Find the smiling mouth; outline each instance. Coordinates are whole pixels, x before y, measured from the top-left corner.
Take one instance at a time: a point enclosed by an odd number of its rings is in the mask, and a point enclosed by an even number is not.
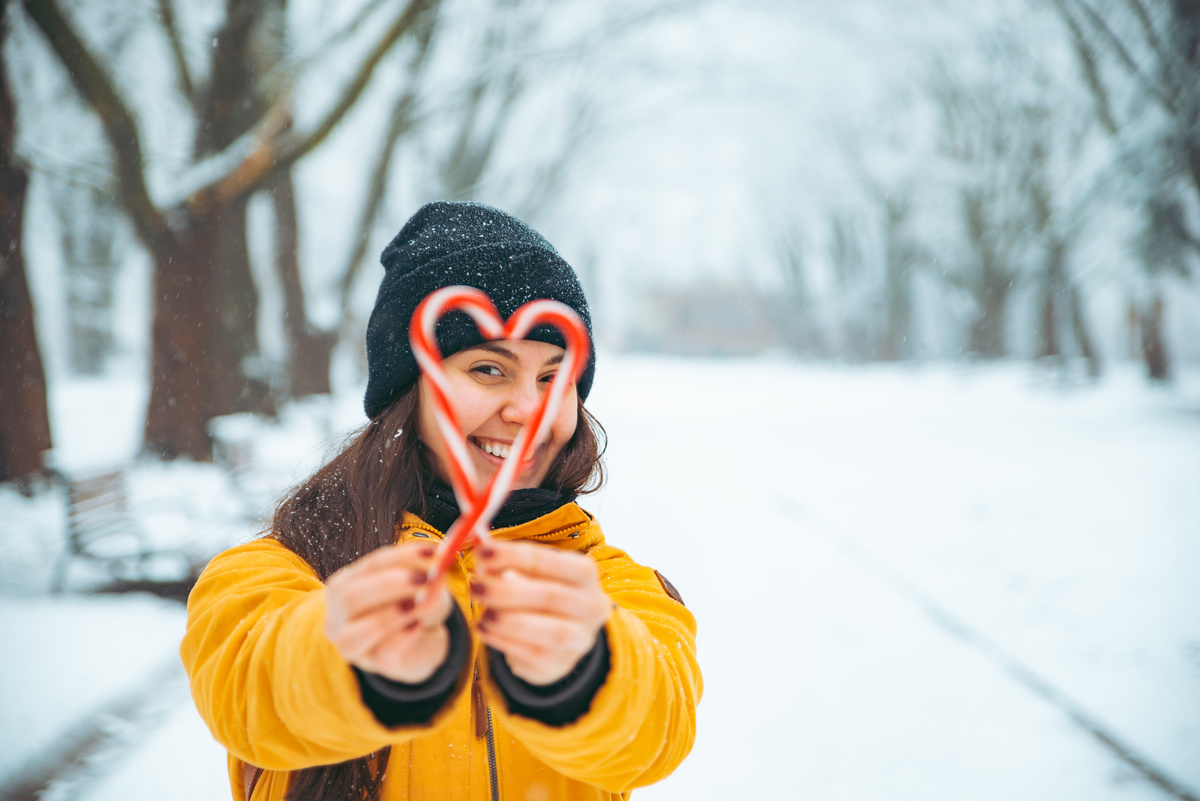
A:
[[[504,460],[509,457],[513,444],[475,437],[469,437],[471,443],[488,455],[500,460]],[[535,460],[536,448],[534,452],[526,461],[527,465]]]
[[[506,443],[474,437],[470,437],[472,443],[478,448],[488,454],[497,457],[501,459],[505,459],[509,456],[511,445]]]

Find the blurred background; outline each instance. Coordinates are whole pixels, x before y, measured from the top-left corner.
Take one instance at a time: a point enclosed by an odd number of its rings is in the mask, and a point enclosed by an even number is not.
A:
[[[599,360],[592,409],[609,430],[608,485],[581,503],[598,514],[611,541],[670,577],[698,618],[706,688],[695,755],[641,798],[1200,799],[1200,5],[1194,0],[340,0],[4,0],[0,45],[0,511],[0,798],[228,798],[223,755],[193,709],[177,655],[187,589],[212,554],[262,533],[279,495],[318,466],[363,422],[364,331],[381,275],[377,254],[421,203],[441,197],[490,203],[527,219],[576,267],[593,307]]]

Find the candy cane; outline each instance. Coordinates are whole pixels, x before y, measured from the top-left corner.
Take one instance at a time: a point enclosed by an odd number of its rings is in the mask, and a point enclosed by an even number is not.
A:
[[[590,347],[588,333],[580,317],[566,304],[546,299],[533,300],[521,306],[506,322],[502,322],[490,298],[478,288],[451,285],[429,295],[416,308],[410,328],[410,339],[418,365],[430,384],[435,422],[448,450],[448,473],[461,513],[446,533],[429,572],[427,587],[434,587],[442,579],[460,549],[468,543],[488,542],[491,522],[509,494],[518,468],[538,441],[546,437],[570,385],[578,381],[586,365]],[[471,316],[486,340],[521,340],[539,323],[550,323],[562,332],[566,345],[564,357],[542,401],[516,437],[505,460],[482,490],[465,439],[450,397],[451,389],[442,367],[443,358],[435,336],[436,323],[447,311],[460,310]]]

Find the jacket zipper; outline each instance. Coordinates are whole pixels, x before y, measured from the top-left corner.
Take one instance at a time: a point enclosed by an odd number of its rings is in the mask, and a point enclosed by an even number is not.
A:
[[[490,708],[484,700],[479,682],[478,667],[474,672],[473,690],[476,716],[476,736],[479,736],[479,725],[486,718],[486,729],[483,735],[486,739],[490,792],[490,801],[500,801],[498,778],[498,767],[495,746],[493,721]],[[436,540],[440,542],[442,538],[431,528],[427,528],[428,533]],[[541,536],[550,536],[562,533],[565,529],[560,529]],[[567,535],[573,538],[578,537],[578,531]],[[470,604],[473,610],[474,605],[473,600]],[[484,715],[479,715],[481,707]],[[424,528],[418,525],[413,528]],[[461,553],[457,558],[462,559]]]
[[[494,732],[492,724],[492,716],[490,711],[490,707],[486,707],[487,723],[486,737],[488,758],[491,796],[491,801],[499,801],[498,773],[494,739]]]
[[[475,668],[472,691],[475,721],[475,736],[486,741],[491,801],[499,801],[498,770],[495,748],[493,723],[490,709],[483,697],[482,690],[479,684],[479,671]]]

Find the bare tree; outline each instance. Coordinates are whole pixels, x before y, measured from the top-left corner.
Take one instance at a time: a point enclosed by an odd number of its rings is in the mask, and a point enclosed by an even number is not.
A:
[[[211,444],[205,423],[215,415],[263,400],[246,396],[261,392],[261,382],[254,382],[252,360],[245,358],[257,350],[256,335],[234,342],[237,332],[253,331],[246,319],[257,304],[244,253],[244,228],[229,234],[227,226],[244,226],[244,206],[249,195],[272,184],[294,164],[322,143],[361,95],[380,61],[436,0],[409,0],[395,15],[336,99],[309,130],[295,130],[285,102],[247,108],[219,72],[224,68],[236,73],[246,65],[242,56],[221,57],[223,50],[241,53],[251,29],[239,27],[238,21],[261,19],[264,0],[228,0],[226,24],[218,35],[210,86],[201,91],[190,74],[181,47],[174,47],[181,89],[194,95],[200,112],[196,140],[198,187],[187,192],[184,199],[163,208],[151,198],[145,178],[145,157],[137,118],[105,68],[86,46],[55,0],[23,0],[24,8],[46,38],[82,98],[99,116],[113,154],[120,201],[154,264],[154,306],[151,385],[143,447],[165,457],[211,458]],[[221,379],[229,372],[237,377],[232,383]]]
[[[58,218],[64,265],[68,318],[68,361],[72,369],[81,374],[96,374],[102,371],[106,359],[114,346],[113,317],[114,288],[123,249],[121,245],[119,219],[121,212],[107,193],[86,182],[64,181],[51,192]]]
[[[1167,275],[1192,275],[1200,258],[1200,4],[1192,0],[1052,0],[1072,39],[1083,77],[1092,97],[1097,120],[1115,139],[1144,221],[1139,250],[1150,281],[1149,296],[1135,302],[1135,320],[1148,373],[1152,380],[1166,380],[1171,372],[1161,325],[1164,303],[1160,279]],[[1159,125],[1146,124],[1157,116]]]
[[[43,470],[42,453],[51,447],[45,377],[34,322],[34,311],[26,276],[22,236],[28,178],[26,170],[14,153],[15,111],[9,84],[6,47],[11,3],[6,0],[0,10],[0,481],[16,481],[26,487]]]
[[[562,91],[556,110],[563,132],[553,143],[540,138],[529,159],[505,171],[496,156],[505,139],[514,139],[525,101],[554,81],[560,82],[628,31],[668,13],[677,13],[684,6],[670,3],[647,10],[613,12],[606,26],[577,42],[546,44],[541,37],[555,4],[520,0],[494,0],[472,6],[468,26],[479,30],[478,45],[464,49],[471,57],[464,68],[450,76],[431,74],[430,63],[438,58],[441,37],[461,48],[455,37],[464,18],[441,20],[442,14],[428,14],[413,31],[413,41],[403,85],[397,92],[385,132],[368,172],[367,187],[339,284],[341,317],[339,332],[348,342],[361,337],[362,320],[355,318],[350,299],[368,256],[369,245],[384,216],[384,201],[398,180],[406,182],[421,197],[465,200],[503,196],[505,206],[527,220],[536,217],[562,187],[570,168],[595,132],[598,102],[591,87],[580,80]],[[427,173],[396,177],[393,164],[404,147],[420,152],[420,161],[433,166]]]
[[[878,294],[873,284],[868,254],[867,235],[864,223],[857,215],[842,212],[833,214],[830,219],[829,256],[833,272],[835,297],[834,304],[839,310],[840,350],[842,355],[856,361],[870,359],[874,354],[873,342],[878,313],[877,307]]]
[[[1087,320],[1081,284],[1071,273],[1068,264],[1071,252],[1082,229],[1089,204],[1087,195],[1077,200],[1065,197],[1050,170],[1049,134],[1050,126],[1047,120],[1029,153],[1029,164],[1023,175],[1021,190],[1028,212],[1030,238],[1041,244],[1043,264],[1035,279],[1039,281],[1038,357],[1060,366],[1065,365],[1068,355],[1068,338],[1078,348],[1078,354],[1086,361],[1089,377],[1098,378],[1103,367]],[[1066,127],[1060,123],[1055,128]]]
[[[804,235],[799,227],[792,227],[784,231],[779,237],[776,249],[776,258],[781,270],[783,282],[783,293],[771,307],[786,347],[795,354],[810,357],[827,355],[827,348],[816,319],[817,306],[810,287]]]
[[[948,70],[944,70],[936,90],[943,122],[941,146],[943,153],[960,166],[960,182],[957,187],[959,213],[970,258],[960,270],[947,273],[947,278],[971,297],[975,305],[975,316],[969,327],[968,339],[970,352],[985,359],[1007,355],[1006,325],[1009,300],[1019,275],[1014,263],[1016,233],[1023,227],[1022,221],[1011,216],[1019,209],[1011,200],[1014,143],[1006,110],[996,106],[982,93],[951,78]]]
[[[946,279],[974,300],[975,313],[968,330],[969,351],[982,359],[1006,356],[1010,349],[1007,332],[1012,297],[1037,272],[1031,265],[1049,237],[1048,280],[1066,285],[1065,258],[1071,240],[1062,232],[1051,230],[1055,217],[1047,165],[1055,146],[1051,136],[1055,125],[1044,85],[1022,83],[1023,91],[1014,91],[1010,84],[1030,78],[1015,71],[1028,69],[1029,58],[1020,40],[1006,31],[989,31],[979,38],[979,50],[989,63],[989,79],[970,81],[944,62],[936,64],[932,78],[932,88],[940,118],[939,149],[950,165],[957,205],[969,257],[958,271],[947,271]]]

